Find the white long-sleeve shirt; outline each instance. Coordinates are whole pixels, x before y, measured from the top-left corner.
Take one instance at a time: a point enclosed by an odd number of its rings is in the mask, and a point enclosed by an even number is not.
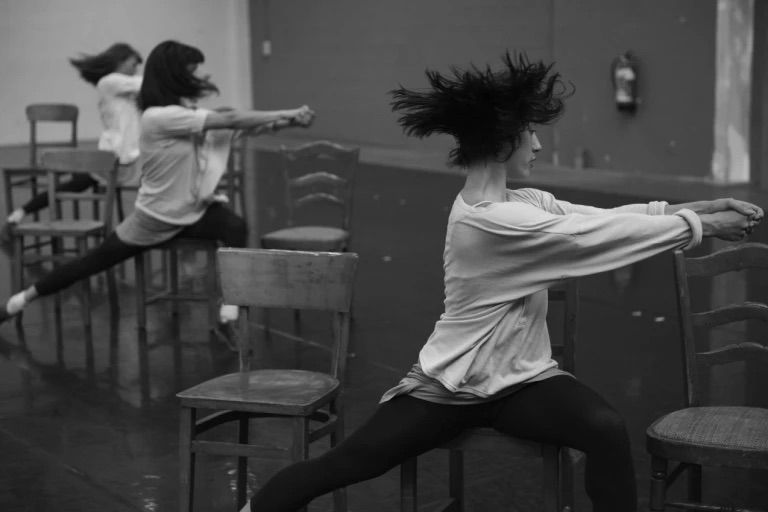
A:
[[[120,173],[118,179],[118,184],[138,184],[140,170],[138,165],[132,166],[138,160],[140,153],[139,147],[140,117],[136,102],[142,81],[142,76],[131,76],[119,73],[110,73],[100,79],[97,85],[99,96],[98,107],[103,127],[103,131],[98,142],[98,149],[115,152],[121,165]]]
[[[692,247],[701,243],[702,227],[698,215],[684,208],[673,215],[664,215],[665,202],[629,205],[611,209],[603,209],[557,201],[552,194],[534,189],[507,190],[506,202],[484,202],[469,206],[458,194],[449,217],[444,254],[445,286],[445,310],[419,355],[419,365],[426,376],[436,380],[450,392],[488,397],[516,384],[527,381],[558,365],[552,358],[546,321],[548,288],[562,279],[599,273],[625,266],[671,249]]]

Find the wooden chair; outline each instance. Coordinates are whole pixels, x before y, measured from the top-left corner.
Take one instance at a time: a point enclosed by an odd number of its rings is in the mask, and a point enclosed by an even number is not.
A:
[[[200,452],[238,456],[237,507],[241,508],[246,500],[247,457],[262,457],[270,448],[248,445],[249,420],[255,418],[283,418],[293,435],[291,458],[295,461],[307,459],[310,443],[328,435],[333,447],[344,437],[342,397],[349,332],[349,313],[351,305],[353,283],[358,259],[356,254],[250,249],[219,249],[218,266],[224,301],[241,306],[240,331],[240,371],[213,379],[178,393],[181,405],[180,451],[181,461],[181,512],[192,511],[195,456]],[[334,313],[334,335],[330,370],[326,373],[293,369],[251,369],[250,357],[255,349],[249,331],[249,309],[262,307],[319,310]],[[234,442],[209,441],[201,439],[199,435],[230,420],[237,423],[238,439]],[[346,493],[342,489],[334,492],[335,511],[346,511]],[[215,412],[198,420],[199,409]]]
[[[36,104],[31,104],[26,107],[26,114],[30,127],[30,154],[29,167],[34,168],[39,167],[41,150],[53,148],[72,148],[77,147],[78,142],[77,137],[77,125],[79,113],[78,106],[71,104],[49,103],[40,103]],[[68,123],[70,126],[70,136],[68,140],[53,142],[42,142],[38,140],[38,123],[52,123],[50,122],[63,123]]]
[[[284,181],[284,189],[287,212],[286,228],[267,233],[260,238],[263,248],[298,250],[333,251],[337,252],[344,251],[349,247],[352,198],[355,174],[359,159],[359,148],[346,147],[327,141],[316,141],[293,148],[281,147],[280,151]],[[297,213],[306,207],[319,203],[325,203],[341,210],[341,220],[340,227],[312,224],[297,224]]]
[[[471,451],[501,454],[510,458],[531,458],[541,457],[543,461],[543,495],[544,511],[553,512],[573,511],[573,466],[576,460],[581,457],[580,452],[561,446],[545,444],[517,438],[500,433],[491,428],[476,428],[467,431],[439,448],[449,451],[449,498],[420,508],[418,504],[417,468],[417,458],[412,458],[401,465],[401,512],[416,512],[424,509],[437,512],[460,512],[464,510],[464,493],[463,458],[464,452]],[[564,287],[549,290],[550,304],[558,303],[563,314],[562,323],[562,344],[552,345],[553,356],[559,358],[563,369],[570,372],[575,371],[575,346],[578,306],[578,282],[574,280],[564,283]]]
[[[739,341],[716,349],[702,346],[708,334],[728,332],[729,337],[734,334],[734,330],[724,331],[722,326],[750,320],[768,323],[768,304],[750,301],[725,305],[716,305],[709,310],[694,312],[691,305],[692,298],[689,278],[709,278],[730,272],[754,269],[768,269],[768,245],[751,243],[727,247],[704,257],[686,257],[682,251],[675,251],[675,275],[685,377],[685,408],[667,414],[655,421],[646,431],[647,450],[651,456],[650,510],[661,511],[668,507],[694,510],[747,512],[751,509],[702,504],[702,470],[704,466],[768,470],[768,409],[759,407],[729,406],[708,406],[706,384],[712,367],[740,361],[760,365],[764,372],[768,362],[768,348],[764,342]],[[686,501],[667,501],[667,490],[681,474],[688,471],[688,495]],[[668,473],[669,460],[679,464]]]
[[[55,265],[85,254],[89,249],[89,241],[94,240],[101,241],[112,228],[112,214],[114,207],[117,159],[111,151],[70,149],[43,153],[41,163],[46,172],[46,179],[50,203],[50,219],[46,221],[23,221],[17,224],[12,231],[14,252],[13,272],[14,276],[14,289],[18,290],[24,288],[24,269],[26,265],[51,262]],[[104,186],[91,193],[56,191],[60,177],[73,173],[86,173],[100,176]],[[80,308],[85,331],[86,355],[86,365],[89,371],[93,369],[91,302],[90,279],[85,279],[82,284],[81,303]],[[64,218],[65,204],[84,200],[93,204],[92,218]],[[30,253],[23,250],[25,237],[45,238],[51,240],[51,253]],[[57,295],[55,309],[58,361],[62,361],[61,318],[61,305]],[[107,270],[107,280],[111,313],[115,312],[117,305],[116,287],[112,270]],[[65,251],[64,244],[69,240],[74,241],[75,249],[74,254]]]
[[[40,165],[40,158],[41,150],[53,148],[73,148],[78,146],[77,133],[77,126],[79,111],[77,105],[53,103],[29,104],[25,109],[29,127],[29,153],[28,166],[17,168],[3,168],[3,176],[6,208],[8,216],[17,207],[14,201],[14,191],[26,190],[26,195],[33,197],[43,190],[45,186],[43,182],[46,172]],[[40,123],[63,123],[69,125],[69,138],[65,140],[47,141],[40,141],[38,135],[38,128]],[[41,247],[40,241],[36,239],[33,244],[27,245],[25,249],[35,249],[39,251]],[[39,220],[39,215],[36,211],[33,216],[33,220]]]

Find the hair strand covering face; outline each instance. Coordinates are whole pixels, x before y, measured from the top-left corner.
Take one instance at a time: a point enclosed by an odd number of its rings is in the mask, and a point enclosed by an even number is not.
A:
[[[505,161],[517,147],[520,135],[531,125],[547,124],[557,120],[564,108],[563,100],[572,94],[573,87],[568,88],[560,79],[560,74],[552,71],[552,64],[546,65],[541,62],[531,62],[524,53],[512,55],[507,51],[503,57],[504,69],[495,72],[488,67],[482,69],[472,66],[466,70],[452,68],[449,76],[427,69],[426,74],[430,88],[423,91],[408,90],[401,86],[392,91],[392,110],[401,113],[398,121],[408,136],[424,137],[438,132],[455,137],[456,145],[449,154],[449,164],[465,167],[475,163],[491,161]]]

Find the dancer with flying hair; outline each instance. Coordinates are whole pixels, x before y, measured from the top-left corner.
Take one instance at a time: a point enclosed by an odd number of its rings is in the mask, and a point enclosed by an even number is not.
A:
[[[98,143],[98,149],[114,152],[119,161],[118,177],[118,185],[138,185],[140,174],[140,168],[138,164],[139,148],[139,122],[140,114],[136,102],[143,78],[137,74],[138,67],[143,60],[139,52],[126,43],[116,43],[96,55],[82,55],[68,60],[79,73],[83,80],[94,86],[98,93],[98,108],[103,128]],[[6,239],[10,237],[8,227],[20,223],[26,215],[42,210],[49,205],[48,191],[36,195],[9,215],[0,237]],[[89,174],[79,173],[57,187],[57,191],[70,192],[82,192],[98,184],[98,180]]]
[[[407,133],[421,138],[437,132],[453,136],[457,145],[450,151],[449,162],[466,172],[466,182],[456,197],[448,219],[444,257],[445,281],[445,310],[408,374],[383,396],[375,413],[345,440],[320,457],[294,464],[280,471],[251,497],[251,512],[289,512],[308,504],[313,498],[343,486],[381,475],[404,461],[444,443],[471,427],[491,427],[511,436],[576,448],[586,454],[585,486],[596,512],[628,512],[636,510],[636,485],[628,435],[622,417],[600,396],[554,362],[546,325],[547,289],[564,278],[584,276],[622,267],[671,249],[696,247],[705,235],[730,240],[741,240],[764,215],[760,207],[728,198],[674,205],[661,201],[603,209],[559,201],[551,194],[537,189],[506,189],[507,171],[528,172],[541,148],[534,127],[555,121],[563,110],[563,100],[573,92],[548,65],[506,53],[501,71],[473,67],[444,74],[428,70],[429,88],[418,92],[400,87],[393,91],[392,109],[400,113],[399,122]]]

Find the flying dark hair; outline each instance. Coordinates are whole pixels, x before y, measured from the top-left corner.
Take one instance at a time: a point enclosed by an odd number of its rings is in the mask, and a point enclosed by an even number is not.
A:
[[[204,55],[198,48],[174,41],[169,40],[158,44],[150,53],[145,64],[142,84],[138,99],[139,106],[143,110],[151,107],[160,106],[177,105],[181,104],[181,98],[197,99],[211,92],[218,92],[218,88],[210,81],[196,77],[189,67],[190,65],[204,63]]]
[[[94,55],[83,54],[78,58],[70,58],[69,61],[79,72],[83,79],[95,86],[101,78],[115,71],[119,66],[123,62],[132,56],[137,58],[140,64],[142,61],[142,57],[134,48],[125,43],[115,43],[101,53]]]
[[[449,154],[449,164],[464,167],[489,160],[506,161],[518,146],[521,134],[533,124],[547,124],[557,120],[564,108],[563,99],[572,94],[573,87],[569,88],[561,81],[559,73],[551,72],[552,64],[546,65],[541,62],[530,62],[525,54],[511,55],[507,51],[503,57],[504,69],[494,72],[488,66],[485,70],[472,66],[467,71],[452,67],[450,77],[427,69],[426,74],[431,88],[424,91],[411,91],[400,86],[390,92],[392,110],[401,114],[398,120],[406,134],[422,138],[437,132],[455,137],[456,145]],[[506,156],[501,154],[508,149]]]

